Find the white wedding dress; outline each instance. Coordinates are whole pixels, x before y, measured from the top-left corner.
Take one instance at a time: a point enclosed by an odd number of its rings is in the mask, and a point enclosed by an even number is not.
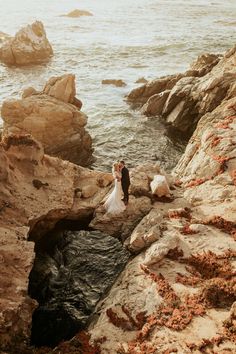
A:
[[[114,188],[108,198],[104,204],[104,206],[109,214],[118,214],[122,212],[126,209],[126,207],[122,200],[123,195],[121,183],[117,178],[121,178],[121,174],[117,172],[113,172],[113,176],[115,180],[115,184]]]

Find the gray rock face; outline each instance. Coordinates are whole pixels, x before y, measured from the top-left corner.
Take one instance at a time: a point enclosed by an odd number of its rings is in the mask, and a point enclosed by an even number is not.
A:
[[[129,253],[124,249],[119,241],[112,237],[97,231],[66,231],[60,237],[58,242],[54,249],[50,254],[41,254],[36,257],[35,263],[30,275],[29,294],[39,302],[39,307],[34,312],[32,324],[32,343],[38,346],[44,345],[55,346],[62,340],[71,338],[76,333],[85,326],[97,303],[114,282],[119,274],[123,269],[129,258]]]

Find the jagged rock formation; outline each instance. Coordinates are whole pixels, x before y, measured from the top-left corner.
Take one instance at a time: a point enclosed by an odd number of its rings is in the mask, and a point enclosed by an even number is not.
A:
[[[111,174],[91,171],[62,160],[45,155],[41,145],[29,136],[24,135],[5,137],[0,144],[0,179],[1,183],[0,198],[0,223],[1,235],[0,254],[1,264],[0,287],[0,310],[1,314],[0,321],[0,350],[4,350],[10,342],[14,347],[14,340],[18,341],[18,345],[21,337],[23,343],[25,338],[29,337],[32,311],[35,307],[35,302],[27,296],[28,277],[34,258],[34,243],[27,241],[29,233],[33,230],[30,239],[35,241],[41,238],[44,233],[53,228],[57,221],[65,218],[81,220],[92,215],[94,210],[107,193],[107,189],[112,180]]]
[[[205,114],[214,110],[223,100],[233,96],[235,91],[235,84],[236,72],[235,68],[236,48],[233,48],[222,57],[211,54],[201,56],[194,62],[189,70],[182,74],[168,76],[149,82],[145,85],[131,91],[127,98],[128,101],[134,104],[142,106],[141,111],[148,116],[162,116],[169,124],[183,132],[192,133],[194,130],[199,119]]]
[[[54,346],[63,340],[73,337],[78,331],[84,328],[97,303],[104,294],[111,286],[128,261],[129,255],[120,242],[114,238],[98,231],[66,231],[60,236],[55,248],[49,254],[44,252],[38,255],[30,276],[30,287],[29,291],[30,295],[38,301],[40,306],[35,311],[33,317],[33,323],[31,340],[33,344],[42,345]]]
[[[16,34],[14,38],[7,38],[5,37],[2,45],[0,48],[0,61],[7,65],[22,65],[35,64],[47,61],[53,54],[53,50],[46,36],[45,30],[43,24],[39,21],[35,21],[34,23],[23,28],[19,30]]]
[[[82,105],[81,101],[76,98],[75,76],[71,74],[51,78],[46,84],[42,92],[36,92],[32,87],[24,91],[22,99],[16,100],[10,100],[3,102],[1,113],[4,122],[3,137],[13,132],[14,134],[23,133],[29,133],[36,139],[42,143],[45,151],[45,153],[65,159],[83,166],[90,164],[92,157],[92,140],[89,134],[85,129],[87,121],[87,117],[80,109]]]

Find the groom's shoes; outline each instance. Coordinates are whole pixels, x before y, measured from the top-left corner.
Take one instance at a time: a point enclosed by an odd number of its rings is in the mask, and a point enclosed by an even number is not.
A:
[[[121,199],[125,205],[126,207],[128,205],[128,201],[123,198],[124,199]]]

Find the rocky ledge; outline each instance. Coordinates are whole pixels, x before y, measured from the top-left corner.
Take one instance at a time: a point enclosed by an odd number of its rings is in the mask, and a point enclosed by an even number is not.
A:
[[[214,110],[226,98],[234,97],[235,93],[235,85],[236,71],[235,67],[236,47],[234,47],[224,55],[206,54],[200,56],[185,73],[171,75],[151,81],[131,91],[127,97],[128,102],[140,108],[142,113],[148,116],[162,117],[167,123],[181,131],[190,134],[193,132],[199,119],[205,114]]]
[[[23,65],[36,64],[44,62],[49,60],[53,55],[53,49],[46,36],[46,33],[42,22],[36,20],[34,23],[23,28],[19,30],[13,38],[4,35],[4,39],[1,44],[0,49],[0,61],[7,65]]]
[[[58,77],[52,77],[45,85],[42,91],[38,92],[32,88],[28,88],[23,92],[22,99],[5,101],[2,105],[1,112],[4,124],[3,129],[3,136],[10,134],[29,133],[42,144],[46,153],[53,156],[57,156],[83,166],[89,165],[92,160],[92,140],[89,134],[85,129],[87,122],[87,116],[81,111],[82,103],[76,96],[75,79],[75,75],[70,74],[66,74]]]

